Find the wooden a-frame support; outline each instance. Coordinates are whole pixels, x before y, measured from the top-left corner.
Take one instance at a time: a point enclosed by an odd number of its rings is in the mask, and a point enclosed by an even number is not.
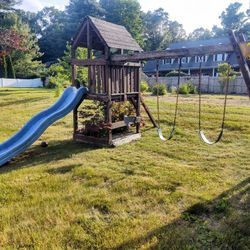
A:
[[[241,71],[247,87],[249,96],[250,98],[250,72],[249,65],[250,67],[250,62],[246,57],[246,55],[243,55],[243,53],[240,47],[240,43],[246,43],[245,39],[243,35],[236,36],[235,32],[231,31],[229,34],[229,37],[231,42],[239,64],[240,68]]]

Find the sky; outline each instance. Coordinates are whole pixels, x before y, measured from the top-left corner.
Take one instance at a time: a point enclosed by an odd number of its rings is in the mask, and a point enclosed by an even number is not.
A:
[[[169,13],[170,20],[177,21],[182,24],[184,28],[188,33],[193,31],[195,29],[201,27],[211,29],[213,25],[219,25],[220,23],[219,17],[222,11],[226,9],[229,4],[237,1],[243,4],[243,9],[245,10],[250,7],[250,0],[139,0],[143,11],[152,11],[160,7]],[[59,9],[63,10],[64,6],[68,4],[69,0],[24,0],[20,7],[23,9],[36,12],[46,6],[54,6]]]

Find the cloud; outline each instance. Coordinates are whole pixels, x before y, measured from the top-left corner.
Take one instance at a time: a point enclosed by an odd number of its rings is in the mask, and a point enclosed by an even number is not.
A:
[[[17,7],[26,11],[36,12],[42,9],[46,6],[48,7],[53,6],[58,9],[63,10],[67,4],[68,4],[69,0],[23,0],[21,5]]]
[[[39,0],[23,0],[21,5],[17,7],[19,7],[19,8],[27,11],[36,12],[40,10],[44,7]]]

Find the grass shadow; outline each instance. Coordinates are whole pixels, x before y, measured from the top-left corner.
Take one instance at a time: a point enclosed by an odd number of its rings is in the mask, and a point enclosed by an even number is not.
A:
[[[39,102],[39,101],[47,99],[46,97],[34,97],[32,98],[28,98],[17,100],[5,101],[2,105],[1,103],[1,107],[6,107],[14,105],[24,104],[28,103]]]
[[[202,203],[198,203],[184,211],[179,218],[171,223],[150,232],[146,235],[126,242],[113,249],[138,249],[143,245],[149,245],[148,249],[250,249],[250,217],[249,213],[250,207],[250,178],[247,178],[231,189],[224,192],[216,198],[214,200]]]
[[[71,158],[73,155],[94,150],[101,148],[81,143],[75,142],[71,140],[66,140],[64,141],[51,141],[48,147],[44,148],[39,145],[34,146],[30,148],[23,153],[13,159],[7,164],[1,167],[0,168],[0,174],[5,173],[22,168],[31,167],[40,164],[45,164],[49,163],[53,161],[58,161],[64,159]]]
[[[47,172],[48,173],[54,175],[62,174],[66,174],[72,171],[73,169],[81,166],[81,164],[71,164],[73,165],[68,165],[57,168],[48,169]]]

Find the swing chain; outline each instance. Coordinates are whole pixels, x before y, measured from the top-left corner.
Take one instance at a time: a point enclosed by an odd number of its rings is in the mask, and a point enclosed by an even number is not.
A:
[[[169,136],[168,139],[169,141],[174,136],[176,128],[177,117],[178,111],[179,96],[180,90],[180,83],[181,71],[182,61],[182,57],[180,57],[179,60],[178,79],[177,83],[176,96],[175,114],[174,115],[173,126]],[[160,126],[160,110],[159,91],[159,60],[157,60],[156,63],[156,84],[158,84],[157,89],[157,122],[158,124],[157,131],[161,140],[166,141],[166,140],[163,135]]]
[[[230,72],[230,68],[229,66],[227,70],[227,75],[225,89],[224,105],[223,112],[221,127],[221,131],[216,140],[214,141],[209,141],[206,137],[203,131],[202,132],[201,123],[201,84],[202,66],[202,62],[201,58],[202,58],[200,55],[199,60],[200,58],[199,73],[199,81],[198,85],[199,97],[199,133],[201,140],[207,144],[212,145],[217,143],[221,140],[224,130],[225,120],[226,116],[227,98],[228,100],[229,84]],[[229,63],[227,64],[230,66]],[[229,60],[229,55],[228,58]],[[228,63],[228,60],[227,61]]]
[[[181,73],[182,61],[182,57],[179,58],[180,62],[179,60],[178,76],[177,84],[176,95],[176,99],[175,112],[173,126],[173,130],[175,130],[177,118],[178,110],[179,99],[180,89],[180,81]]]

